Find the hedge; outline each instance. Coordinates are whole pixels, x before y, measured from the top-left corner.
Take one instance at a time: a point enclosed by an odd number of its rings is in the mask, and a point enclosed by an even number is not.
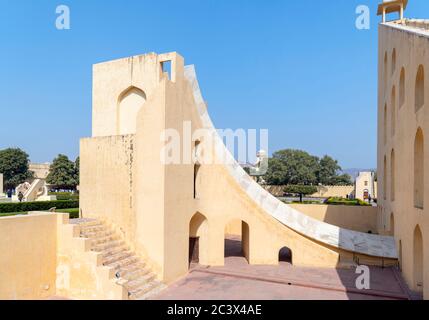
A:
[[[49,195],[55,195],[58,201],[71,200],[79,200],[79,195],[78,193],[64,192],[50,192]]]
[[[79,208],[79,201],[73,200],[69,200],[67,201],[56,201],[34,202],[8,203],[0,203],[0,213],[20,212],[39,211],[44,211],[48,210],[52,208],[60,209]]]
[[[325,204],[330,205],[337,205],[356,206],[369,206],[371,205],[359,199],[350,199],[338,198],[332,197],[334,198],[330,198],[325,201]]]

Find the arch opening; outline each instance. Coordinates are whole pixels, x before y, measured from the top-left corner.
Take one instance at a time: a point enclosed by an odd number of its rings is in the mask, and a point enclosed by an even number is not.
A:
[[[383,197],[385,201],[387,198],[387,160],[386,156],[384,156],[383,169]]]
[[[390,175],[391,180],[390,183],[390,188],[391,192],[390,197],[391,195],[391,201],[395,201],[395,189],[396,179],[395,174],[396,170],[395,165],[395,152],[392,148],[391,154],[391,158]]]
[[[396,49],[393,49],[392,55],[391,70],[391,74],[392,76],[395,72],[396,68]]]
[[[390,220],[390,233],[393,237],[395,233],[395,224],[394,219],[395,221],[394,214],[395,213],[391,213]]]
[[[384,80],[383,78],[384,82],[384,90],[387,90],[387,86],[388,70],[388,57],[387,52],[385,52],[384,59]]]
[[[384,107],[383,122],[383,141],[386,146],[387,143],[387,124],[388,126],[387,119],[387,105],[386,103]]]
[[[206,265],[208,264],[208,222],[206,217],[200,213],[196,213],[190,221],[189,226],[189,255],[188,260],[190,269],[194,266],[199,264]]]
[[[250,229],[248,224],[244,221],[237,219],[231,221],[226,225],[225,232],[225,258],[230,258],[234,259],[245,258],[249,264],[249,257],[250,247],[249,249],[250,241]]]
[[[121,93],[118,99],[117,114],[117,134],[121,135],[136,134],[136,129],[137,117],[138,113],[146,101],[146,94],[140,89],[135,87],[131,87]]]
[[[395,135],[396,127],[396,90],[395,86],[393,86],[391,94],[391,135],[393,136]]]
[[[403,259],[402,250],[402,240],[399,240],[399,268],[401,272],[403,267],[402,266]]]
[[[423,65],[420,65],[417,72],[415,87],[415,110],[416,112],[420,110],[424,105],[425,100],[424,89],[424,84],[425,80],[424,73],[424,69]]]
[[[401,108],[405,103],[405,68],[402,68],[401,71],[400,75],[399,90],[399,108]]]
[[[424,269],[423,260],[423,239],[421,230],[419,226],[417,226],[414,232],[414,246],[413,250],[414,262],[414,289],[419,292],[423,292],[424,285],[423,280],[423,273]]]
[[[292,265],[293,263],[293,255],[292,250],[288,247],[284,247],[279,250],[279,263],[282,264],[288,264]]]
[[[414,205],[416,208],[423,209],[424,207],[424,142],[423,131],[419,128],[416,134],[414,146]]]

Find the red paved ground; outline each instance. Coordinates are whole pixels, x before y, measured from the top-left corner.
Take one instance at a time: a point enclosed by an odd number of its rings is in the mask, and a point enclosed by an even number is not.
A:
[[[331,269],[294,267],[289,262],[281,262],[279,266],[250,266],[241,253],[241,243],[235,239],[226,240],[226,258],[224,267],[211,267],[193,266],[190,273],[186,277],[172,285],[155,298],[161,300],[232,300],[236,299],[247,300],[322,300],[409,299],[409,292],[398,272],[392,268],[371,268],[371,290],[363,292],[356,289],[355,282],[358,276],[353,269]]]

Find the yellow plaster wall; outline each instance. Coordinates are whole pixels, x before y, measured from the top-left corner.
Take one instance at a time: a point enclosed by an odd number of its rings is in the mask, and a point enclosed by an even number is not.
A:
[[[311,217],[323,222],[343,228],[357,231],[365,233],[369,231],[373,233],[377,233],[377,207],[367,206],[345,206],[323,205],[291,204],[291,207]]]
[[[398,248],[403,247],[400,253],[402,272],[409,286],[415,290],[422,290],[416,286],[414,267],[414,231],[418,225],[423,234],[424,292],[425,299],[429,299],[429,174],[428,166],[429,152],[429,83],[428,79],[429,71],[429,37],[421,36],[409,31],[395,29],[393,24],[380,25],[379,32],[379,78],[378,121],[378,181],[380,185],[378,201],[379,207],[378,227],[380,233],[390,234],[394,233]],[[424,169],[424,209],[414,208],[414,142],[418,128],[422,128],[424,137]],[[425,73],[425,104],[419,111],[415,112],[415,87],[417,71],[420,64],[424,65]],[[405,67],[405,103],[401,107],[399,100],[399,84],[401,67]],[[391,199],[392,178],[390,174],[391,153],[393,149],[395,153],[395,199]],[[392,124],[391,109],[393,104],[391,94],[394,85],[396,89],[395,123],[396,127],[395,134],[392,134]],[[396,49],[396,68],[392,73],[392,57],[393,49]],[[387,52],[387,78],[385,79],[384,57]],[[384,126],[384,108],[387,104],[387,122]],[[387,160],[386,177],[384,177],[384,156]],[[395,230],[392,230],[391,221],[394,221]],[[387,133],[387,140],[384,139],[384,129]]]
[[[0,218],[0,233],[1,237],[0,246],[0,299],[42,299],[56,294],[56,264],[57,234],[57,214],[33,214],[32,215],[8,217]]]
[[[127,241],[132,243],[135,235],[135,213],[133,209],[133,165],[134,135],[100,137],[89,139],[81,139],[80,146],[80,157],[81,161],[80,170],[80,205],[82,218],[89,218],[94,217],[110,223]]]

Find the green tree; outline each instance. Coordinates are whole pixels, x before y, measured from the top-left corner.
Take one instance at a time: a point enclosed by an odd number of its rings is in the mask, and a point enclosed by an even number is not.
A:
[[[339,175],[338,172],[343,169],[339,166],[338,161],[327,155],[320,159],[319,163],[320,165],[320,169],[318,173],[318,183],[324,185],[349,185],[353,184],[351,178],[348,174]]]
[[[274,153],[272,158],[269,159],[269,166],[268,171],[264,179],[270,185],[316,185],[320,184],[325,185],[351,185],[352,183],[350,175],[339,175],[338,173],[341,169],[337,161],[327,155],[320,159],[304,151],[287,149]]]
[[[56,157],[50,167],[50,172],[46,179],[47,183],[56,188],[59,189],[75,190],[78,183],[78,178],[76,174],[76,164],[72,161],[70,161],[68,157],[60,154],[57,158]]]
[[[78,156],[75,161],[75,172],[76,182],[78,186],[80,182],[80,157]]]
[[[348,186],[353,185],[352,179],[350,175],[346,174],[341,174],[343,175],[337,175],[331,178],[329,185],[342,186]]]
[[[274,153],[272,158],[269,161],[269,167],[265,179],[269,185],[296,185],[300,184],[305,185],[317,184],[318,180],[317,173],[319,170],[319,159],[316,157],[311,155],[304,151],[288,149],[286,150],[282,150]]]
[[[14,189],[20,184],[24,182],[28,179],[32,178],[33,173],[29,171],[29,157],[27,153],[22,150],[18,148],[7,148],[9,149],[0,150],[0,173],[2,173],[4,177],[4,185],[5,189]]]
[[[316,186],[304,185],[289,185],[285,187],[283,191],[286,193],[290,194],[299,195],[301,204],[303,201],[303,196],[306,195],[310,195],[316,193],[318,190]]]
[[[324,157],[320,159],[319,164],[320,164],[320,168],[318,174],[318,182],[323,185],[330,185],[332,182],[332,178],[337,176],[337,172],[342,168],[338,165],[338,161],[333,159],[332,157],[325,155]]]

